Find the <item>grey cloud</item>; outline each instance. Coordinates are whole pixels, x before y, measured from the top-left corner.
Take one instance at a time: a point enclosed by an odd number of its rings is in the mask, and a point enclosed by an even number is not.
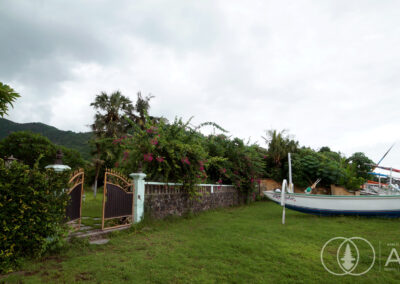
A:
[[[25,91],[9,117],[17,121],[38,120],[73,130],[86,131],[91,118],[89,103],[97,92],[120,89],[134,100],[137,91],[157,95],[152,102],[153,113],[173,119],[175,115],[187,118],[195,116],[194,123],[213,120],[229,130],[232,135],[263,141],[259,138],[267,128],[288,129],[304,144],[316,147],[327,145],[334,149],[351,152],[358,148],[376,152],[377,147],[366,148],[360,140],[374,134],[367,129],[387,130],[387,125],[400,123],[397,110],[400,103],[398,92],[400,85],[396,77],[400,69],[400,56],[397,50],[400,43],[398,13],[400,6],[397,1],[252,1],[248,2],[220,1],[183,2],[179,0],[167,1],[66,1],[1,1],[0,6],[0,39],[7,39],[0,46],[0,80],[11,83]],[[75,120],[62,118],[64,114],[57,111],[66,99],[76,106]],[[399,140],[399,136],[393,135],[385,138]],[[386,144],[383,138],[372,142]]]

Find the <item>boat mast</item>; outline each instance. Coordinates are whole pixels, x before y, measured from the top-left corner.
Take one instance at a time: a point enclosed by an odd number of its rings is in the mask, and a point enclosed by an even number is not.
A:
[[[292,154],[288,153],[288,158],[289,174],[289,192],[292,193],[294,192],[293,187],[292,178],[292,174],[291,159],[291,155]]]

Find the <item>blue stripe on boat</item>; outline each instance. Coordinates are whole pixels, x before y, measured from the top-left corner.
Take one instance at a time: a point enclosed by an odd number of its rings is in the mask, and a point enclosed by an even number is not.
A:
[[[339,215],[352,216],[369,216],[392,217],[400,217],[400,210],[393,211],[389,210],[385,211],[386,210],[374,211],[359,211],[345,210],[347,211],[335,210],[321,209],[304,207],[296,206],[285,204],[286,208],[305,213],[322,216],[335,216]],[[280,205],[280,203],[275,201],[274,202]]]

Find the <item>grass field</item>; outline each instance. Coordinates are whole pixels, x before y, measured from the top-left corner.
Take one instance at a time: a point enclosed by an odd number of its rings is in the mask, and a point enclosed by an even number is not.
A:
[[[29,261],[24,264],[21,272],[3,277],[0,281],[30,283],[53,282],[87,282],[100,283],[119,282],[142,283],[210,283],[223,282],[248,283],[396,283],[400,277],[399,264],[383,266],[393,246],[397,246],[400,241],[400,219],[355,218],[343,217],[328,218],[287,211],[287,225],[281,225],[281,207],[271,202],[258,202],[247,206],[230,208],[207,212],[186,218],[176,218],[163,221],[148,221],[126,231],[113,234],[109,243],[101,246],[76,241],[62,252],[38,261]],[[357,236],[368,239],[377,251],[377,261],[369,272],[361,276],[334,276],[325,271],[320,260],[320,251],[325,242],[336,236],[352,237]],[[361,267],[367,267],[371,259],[364,257],[360,262]],[[336,250],[328,249],[328,256],[336,256]],[[364,256],[368,248],[360,248],[360,254]],[[328,259],[328,265],[334,266],[334,261]]]

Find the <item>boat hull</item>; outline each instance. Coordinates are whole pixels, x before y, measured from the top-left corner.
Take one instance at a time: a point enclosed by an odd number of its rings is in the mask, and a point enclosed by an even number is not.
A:
[[[303,194],[295,193],[285,193],[285,207],[294,210],[305,213],[324,216],[345,215],[371,216],[394,217],[400,217],[400,195],[370,196],[346,196],[324,195]],[[279,204],[281,203],[281,193],[273,191],[264,191],[263,193],[271,200]]]

